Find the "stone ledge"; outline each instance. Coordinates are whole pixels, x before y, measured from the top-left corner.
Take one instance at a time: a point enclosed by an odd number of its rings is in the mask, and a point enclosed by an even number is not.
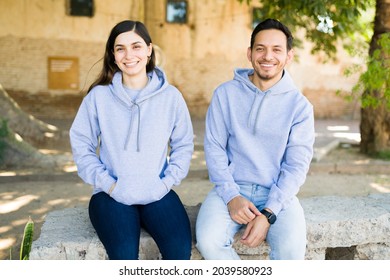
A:
[[[305,259],[310,260],[339,259],[367,259],[386,260],[390,259],[390,194],[377,194],[364,197],[344,197],[328,196],[300,199],[306,215],[308,244]],[[108,259],[105,250],[98,238],[89,220],[87,208],[71,208],[49,213],[43,224],[40,237],[33,242],[30,260],[101,260]],[[237,234],[234,246],[242,259],[268,259],[269,246],[265,243],[255,248],[248,248],[236,240],[240,237]],[[144,230],[141,234],[140,251],[140,259],[160,259],[160,254],[153,240]],[[186,207],[191,221],[193,233],[197,213],[200,205]],[[193,244],[192,259],[203,259]]]

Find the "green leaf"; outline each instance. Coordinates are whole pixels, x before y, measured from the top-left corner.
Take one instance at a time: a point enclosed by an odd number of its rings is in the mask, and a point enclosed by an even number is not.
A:
[[[28,260],[32,245],[33,239],[34,227],[34,223],[31,218],[30,216],[29,219],[26,225],[25,226],[23,238],[20,251],[20,260]]]

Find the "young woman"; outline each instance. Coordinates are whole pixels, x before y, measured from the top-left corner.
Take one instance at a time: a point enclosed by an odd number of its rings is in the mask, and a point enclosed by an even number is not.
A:
[[[93,193],[89,205],[90,220],[107,252],[109,259],[138,259],[140,232],[142,227],[152,236],[158,246],[163,259],[190,259],[192,240],[189,220],[182,202],[171,187],[179,184],[188,173],[193,150],[193,130],[188,109],[181,93],[168,82],[164,72],[155,65],[155,56],[151,39],[145,26],[140,22],[127,20],[119,23],[112,29],[106,44],[103,66],[100,76],[90,87],[88,93],[82,102],[70,130],[70,138],[74,160],[77,165],[79,176],[87,183],[93,186]]]

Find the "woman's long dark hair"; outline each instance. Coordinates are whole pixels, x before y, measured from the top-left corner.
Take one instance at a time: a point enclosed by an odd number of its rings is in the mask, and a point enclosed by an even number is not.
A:
[[[115,40],[119,34],[130,31],[134,31],[138,35],[145,41],[149,47],[152,41],[147,29],[142,22],[126,20],[121,22],[114,26],[110,33],[109,37],[106,43],[104,58],[103,63],[103,67],[98,77],[91,85],[88,90],[88,92],[94,87],[98,85],[107,85],[111,83],[113,78],[114,74],[120,70],[115,63],[115,59],[113,53]],[[146,73],[154,70],[156,61],[154,49],[152,47],[152,52],[148,63],[146,67]]]

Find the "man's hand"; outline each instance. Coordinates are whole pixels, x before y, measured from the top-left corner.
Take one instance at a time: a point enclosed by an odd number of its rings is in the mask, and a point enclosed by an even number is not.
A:
[[[262,215],[252,202],[241,196],[237,196],[230,201],[227,206],[231,217],[234,221],[240,224],[247,224],[251,221],[257,216]]]
[[[255,247],[261,244],[266,238],[270,225],[267,219],[264,215],[259,215],[261,216],[256,216],[255,219],[248,223],[244,232],[241,238],[241,242],[246,245],[250,247]]]

